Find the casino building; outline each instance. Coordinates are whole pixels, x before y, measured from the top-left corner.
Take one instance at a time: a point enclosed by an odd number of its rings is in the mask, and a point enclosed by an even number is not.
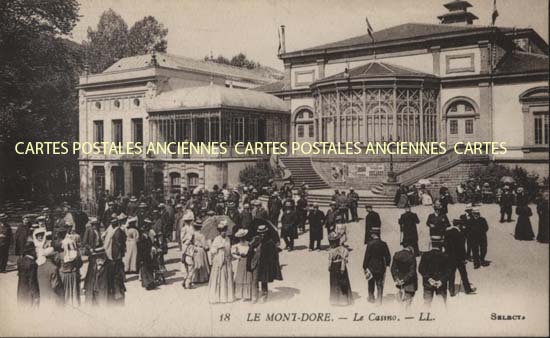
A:
[[[308,183],[311,189],[353,186],[357,189],[369,189],[376,194],[391,196],[398,183],[409,184],[428,178],[436,189],[441,183],[451,187],[462,182],[471,170],[492,161],[511,166],[519,165],[544,177],[548,177],[549,153],[549,62],[547,42],[532,29],[474,25],[476,18],[467,1],[454,0],[444,5],[446,12],[438,17],[439,23],[407,23],[373,32],[373,39],[367,34],[296,51],[282,51],[279,56],[284,66],[284,77],[279,81],[254,71],[167,54],[145,55],[121,59],[101,74],[83,74],[79,84],[80,142],[144,142],[190,141],[197,142],[284,141],[373,142],[380,141],[445,142],[450,148],[457,142],[480,141],[505,142],[508,152],[496,155],[461,155],[451,151],[443,155],[351,155],[287,156],[270,162],[278,172],[285,167],[296,183]],[[87,209],[93,208],[97,190],[107,189],[114,193],[137,193],[161,188],[166,192],[198,186],[239,182],[239,172],[247,165],[259,160],[267,160],[267,156],[245,156],[231,151],[224,155],[80,155],[81,198]]]
[[[255,141],[277,141],[288,140],[290,114],[286,102],[272,95],[245,89],[275,81],[272,77],[257,72],[207,61],[201,61],[168,54],[155,54],[123,58],[100,74],[85,74],[80,78],[79,93],[80,142],[113,142],[117,143],[140,142],[146,146],[150,142],[228,142],[228,152],[224,154],[207,153],[174,155],[145,153],[128,155],[81,154],[79,158],[81,199],[85,209],[93,211],[98,191],[105,189],[114,194],[130,194],[138,195],[141,191],[148,192],[152,189],[162,189],[165,193],[177,191],[184,187],[192,189],[200,185],[210,187],[215,184],[239,181],[239,173],[246,166],[260,160],[267,160],[265,156],[248,156],[235,152],[232,146],[238,142]]]
[[[469,10],[470,2],[454,0],[444,5],[446,12],[438,17],[439,24],[407,23],[373,32],[373,39],[367,33],[343,40],[295,51],[283,51],[278,57],[284,62],[285,80],[255,88],[281,98],[290,105],[290,140],[295,141],[366,142],[395,140],[421,142],[439,141],[451,146],[457,142],[480,141],[506,142],[506,154],[482,156],[460,156],[453,152],[438,156],[377,156],[317,156],[282,160],[291,169],[309,166],[312,170],[307,176],[316,173],[330,186],[350,186],[380,191],[380,183],[385,181],[391,168],[397,182],[409,184],[428,177],[436,186],[443,183],[453,187],[461,181],[470,169],[491,160],[510,166],[518,165],[548,177],[549,126],[548,45],[533,29],[474,25],[478,17]]]

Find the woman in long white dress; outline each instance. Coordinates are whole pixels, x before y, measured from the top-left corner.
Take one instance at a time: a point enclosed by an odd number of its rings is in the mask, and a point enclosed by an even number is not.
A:
[[[128,225],[125,231],[127,236],[126,243],[126,251],[123,260],[124,265],[126,273],[138,273],[138,253],[137,242],[140,236],[139,232],[136,228],[137,221],[137,217],[133,217],[128,220]]]
[[[218,225],[219,235],[213,240],[210,247],[210,251],[212,255],[212,266],[209,284],[209,303],[226,303],[234,301],[234,283],[233,279],[231,247],[230,241],[227,235],[227,225],[222,223]]]
[[[244,300],[249,302],[252,298],[252,280],[253,276],[251,272],[247,270],[247,258],[250,248],[249,244],[246,238],[248,231],[247,229],[239,229],[235,235],[235,236],[239,241],[239,243],[232,245],[232,256],[237,260],[237,266],[235,276],[235,298]]]

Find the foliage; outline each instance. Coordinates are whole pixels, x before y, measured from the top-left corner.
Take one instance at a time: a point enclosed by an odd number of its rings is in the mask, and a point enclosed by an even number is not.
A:
[[[152,16],[146,16],[142,20],[138,21],[129,29],[127,24],[121,16],[113,10],[109,9],[102,14],[96,30],[88,28],[88,41],[84,43],[87,48],[91,73],[100,73],[120,59],[126,57],[145,54],[149,53],[153,51],[160,52],[166,52],[167,48],[167,42],[166,37],[169,31]]]
[[[48,192],[54,192],[54,188],[62,190],[74,171],[78,176],[78,167],[75,156],[48,155],[17,155],[14,150],[16,143],[20,141],[76,141],[78,131],[77,94],[75,90],[82,67],[84,54],[80,45],[67,41],[62,35],[68,35],[78,20],[78,2],[70,0],[32,1],[16,0],[0,1],[0,84],[0,187],[3,197],[12,198],[32,193],[39,195]]]
[[[248,186],[252,185],[259,190],[263,187],[269,185],[269,179],[275,176],[268,162],[264,161],[258,161],[253,165],[249,165],[244,168],[239,174],[240,182]]]
[[[523,168],[518,166],[511,168],[502,165],[491,163],[488,165],[474,170],[468,175],[480,184],[487,182],[493,190],[504,185],[501,181],[501,178],[505,176],[509,176],[513,178],[515,182],[514,187],[524,187],[526,194],[532,202],[535,198],[539,189],[539,175],[535,173],[529,173]],[[545,178],[546,182],[549,179]]]
[[[128,41],[128,51],[129,55],[140,55],[148,53],[152,51],[165,52],[167,48],[167,42],[166,37],[169,30],[164,28],[163,24],[161,24],[152,16],[147,16],[135,23],[129,32]]]
[[[237,67],[249,69],[253,69],[260,68],[261,64],[252,60],[248,59],[246,55],[241,52],[230,59],[220,55],[216,58],[212,60],[207,56],[203,57],[205,61],[212,61],[217,63],[231,65]]]

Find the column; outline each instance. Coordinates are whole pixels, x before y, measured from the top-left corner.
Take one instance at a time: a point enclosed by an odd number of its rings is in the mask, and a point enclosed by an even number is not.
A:
[[[132,180],[131,163],[128,161],[124,161],[123,164],[123,169],[124,189],[124,193],[126,194],[130,193],[135,194],[132,189]]]
[[[110,162],[106,162],[104,163],[105,175],[105,188],[107,191],[108,189],[110,193],[113,194],[113,186],[111,169],[112,165]]]

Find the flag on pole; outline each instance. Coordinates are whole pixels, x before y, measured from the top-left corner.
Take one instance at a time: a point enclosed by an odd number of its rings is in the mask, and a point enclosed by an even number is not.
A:
[[[494,0],[493,6],[492,19],[492,26],[494,26],[497,18],[499,16],[499,12],[498,12],[496,4],[496,0]]]
[[[374,34],[373,36],[374,31],[368,19],[368,17],[366,17],[367,31],[368,34],[371,38],[374,43]]]

